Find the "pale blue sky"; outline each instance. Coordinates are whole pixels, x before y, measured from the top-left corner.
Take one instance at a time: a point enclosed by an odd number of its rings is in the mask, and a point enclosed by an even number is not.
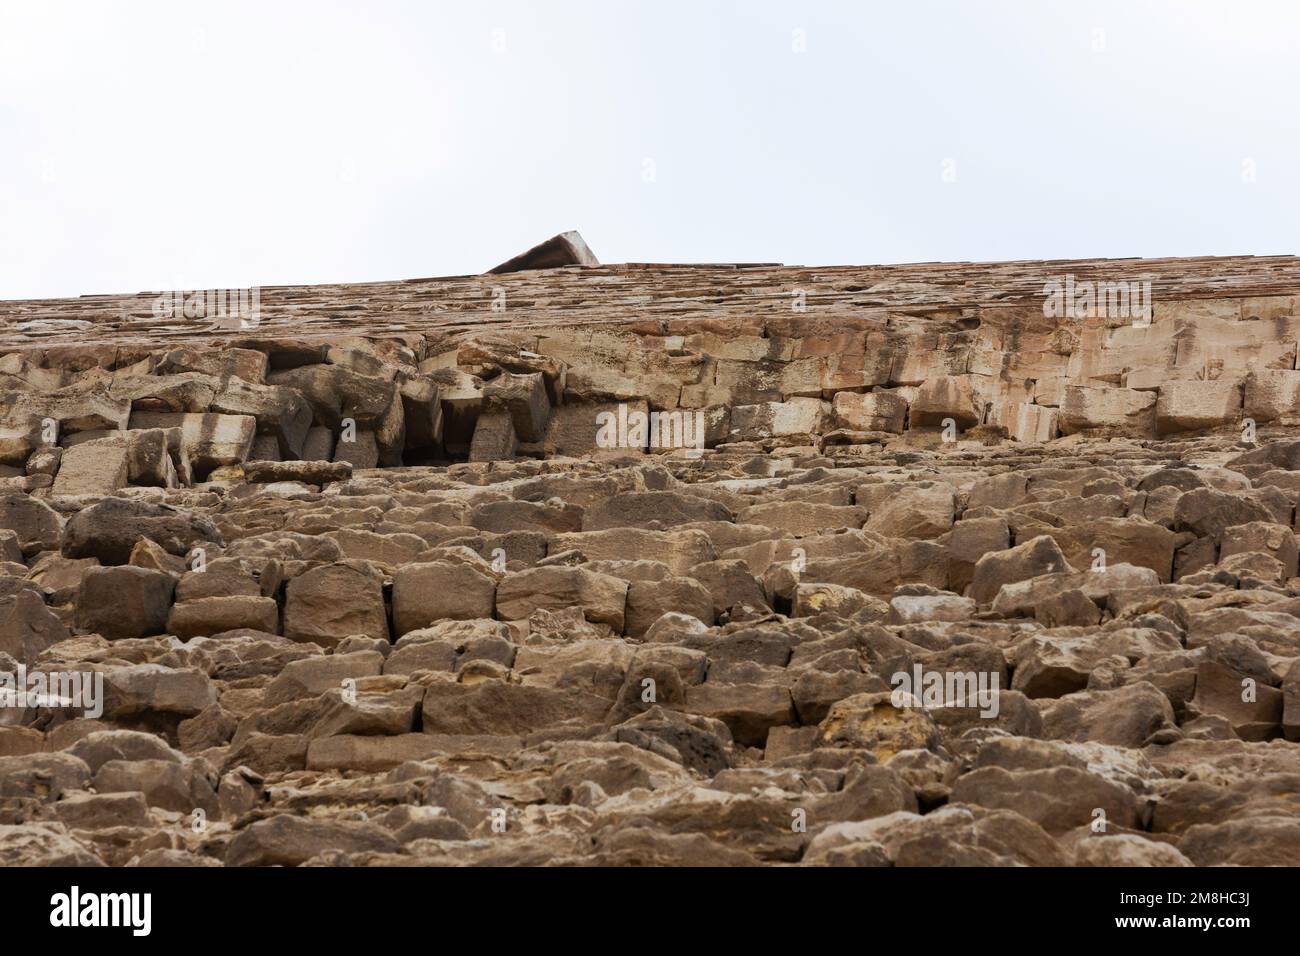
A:
[[[807,265],[950,260],[1290,253],[1300,251],[1300,3],[1237,2],[782,2],[695,0],[560,2],[68,2],[0,0],[0,299],[161,289],[376,280],[480,272],[557,232],[577,227],[602,261],[777,261]]]

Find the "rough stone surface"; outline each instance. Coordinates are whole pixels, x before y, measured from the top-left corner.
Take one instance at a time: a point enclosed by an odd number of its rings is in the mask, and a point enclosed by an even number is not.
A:
[[[49,692],[0,713],[0,863],[96,865],[957,865],[1214,866],[1300,863],[1300,554],[1295,535],[1300,486],[1300,262],[1285,258],[857,267],[603,266],[567,240],[535,249],[492,276],[509,309],[490,313],[482,277],[263,290],[262,322],[240,333],[153,315],[147,295],[0,304],[0,670],[48,674]],[[1044,309],[1043,285],[1062,275],[1153,282],[1151,316],[1074,318]],[[72,677],[103,680],[93,708]],[[804,291],[808,309],[791,311],[789,289]]]

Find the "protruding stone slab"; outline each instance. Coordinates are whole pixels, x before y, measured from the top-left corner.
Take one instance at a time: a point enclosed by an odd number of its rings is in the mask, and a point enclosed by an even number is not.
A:
[[[257,430],[257,420],[252,416],[197,413],[137,412],[131,416],[131,428],[136,429],[180,427],[187,457],[198,476],[203,477],[217,467],[239,464],[247,459]]]
[[[577,231],[568,231],[551,238],[489,270],[487,274],[505,274],[529,270],[550,269],[571,266],[600,266],[599,262]]]
[[[480,462],[505,460],[513,457],[517,451],[518,443],[510,413],[506,409],[502,408],[484,412],[478,420],[469,452],[469,462]]]
[[[516,374],[506,372],[487,383],[484,389],[484,396],[491,406],[503,407],[508,411],[517,437],[521,442],[536,442],[543,439],[550,413],[550,406],[542,373]]]
[[[367,431],[348,436],[340,436],[334,450],[333,459],[335,463],[345,463],[356,469],[369,469],[377,467],[379,462],[379,450],[375,433]]]
[[[129,472],[127,443],[106,439],[79,444],[64,450],[59,469],[54,482],[53,491],[54,495],[108,495],[127,484]]]

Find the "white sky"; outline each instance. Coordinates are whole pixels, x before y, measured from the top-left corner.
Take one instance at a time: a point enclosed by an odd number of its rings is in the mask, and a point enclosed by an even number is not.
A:
[[[650,0],[495,2],[76,2],[0,0],[0,298],[388,279],[480,272],[557,232],[577,227],[602,261],[770,261],[815,264],[1300,252],[1300,4],[1289,2],[1099,2]]]

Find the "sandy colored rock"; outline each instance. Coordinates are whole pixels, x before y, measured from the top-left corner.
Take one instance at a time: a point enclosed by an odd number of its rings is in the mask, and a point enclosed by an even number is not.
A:
[[[284,635],[292,640],[332,647],[349,637],[357,635],[388,640],[388,626],[380,578],[366,566],[356,563],[340,563],[315,568],[290,581],[287,588],[283,616]]]

